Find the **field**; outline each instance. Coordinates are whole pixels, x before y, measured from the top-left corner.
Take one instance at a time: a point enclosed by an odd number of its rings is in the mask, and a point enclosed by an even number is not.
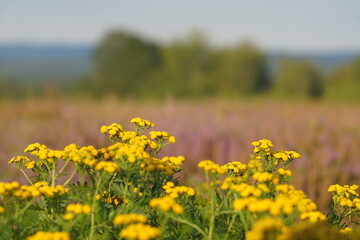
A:
[[[189,185],[199,180],[197,165],[199,161],[210,159],[219,164],[234,161],[247,162],[253,149],[250,143],[264,138],[272,141],[276,149],[296,151],[302,155],[290,167],[295,176],[292,182],[296,187],[305,191],[311,199],[317,203],[320,209],[328,208],[331,196],[326,189],[332,184],[356,184],[360,178],[360,124],[360,105],[355,103],[311,102],[286,102],[259,100],[245,101],[219,101],[215,100],[194,102],[169,100],[163,103],[128,101],[122,101],[110,98],[101,101],[79,100],[73,101],[53,98],[0,103],[0,127],[2,131],[0,137],[1,181],[21,180],[25,182],[16,169],[6,163],[14,156],[23,155],[23,150],[31,143],[38,142],[54,149],[62,149],[71,142],[80,146],[91,145],[101,147],[108,144],[108,140],[99,130],[101,126],[115,122],[128,128],[131,117],[141,117],[156,123],[155,130],[166,130],[177,138],[177,142],[166,147],[161,155],[183,155],[186,159],[183,165],[185,174],[181,176],[181,181]]]

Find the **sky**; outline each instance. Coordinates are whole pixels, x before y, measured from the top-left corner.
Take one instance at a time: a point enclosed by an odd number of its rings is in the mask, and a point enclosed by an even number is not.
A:
[[[346,50],[360,52],[360,0],[265,0],[261,1],[247,0],[183,0],[179,1],[171,0],[61,0],[0,0],[0,44],[16,43],[47,44],[81,44],[92,45],[96,44],[110,31],[114,29],[126,29],[146,38],[165,43],[184,36],[194,29],[202,31],[213,45],[230,45],[245,41],[252,41],[262,48],[268,50],[317,51],[331,51]]]

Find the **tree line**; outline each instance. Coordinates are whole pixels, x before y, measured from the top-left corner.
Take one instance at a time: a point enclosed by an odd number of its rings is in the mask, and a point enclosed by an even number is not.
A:
[[[167,45],[161,45],[144,39],[131,33],[120,31],[114,31],[109,34],[100,42],[93,55],[93,71],[79,82],[77,86],[78,91],[97,96],[101,96],[111,93],[121,97],[148,98],[164,98],[168,97],[181,98],[192,98],[219,97],[232,98],[263,95],[271,95],[286,98],[320,98],[327,96],[334,98],[360,99],[360,58],[355,59],[352,63],[335,70],[329,75],[325,75],[314,63],[304,60],[283,59],[275,74],[270,74],[268,61],[266,54],[253,44],[248,42],[225,48],[212,48],[200,32],[194,32],[185,38],[177,40]]]
[[[176,40],[168,44],[160,44],[126,31],[112,31],[103,38],[95,48],[92,58],[92,70],[85,76],[68,86],[61,86],[59,91],[80,95],[87,95],[93,97],[102,97],[109,94],[115,95],[121,98],[160,99],[171,97],[180,99],[185,98],[207,98],[211,97],[232,98],[269,95],[284,98],[325,98],[360,99],[360,57],[356,58],[353,62],[334,70],[328,75],[324,74],[314,63],[304,60],[283,59],[279,67],[272,74],[269,68],[269,61],[265,53],[251,42],[246,42],[227,47],[212,47],[201,32],[193,32],[184,38]],[[10,85],[13,90],[15,84],[0,80],[0,95],[12,93],[6,90],[6,84]]]

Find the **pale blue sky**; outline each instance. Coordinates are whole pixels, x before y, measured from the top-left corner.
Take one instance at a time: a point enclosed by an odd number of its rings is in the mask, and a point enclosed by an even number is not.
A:
[[[261,47],[268,50],[298,50],[302,51],[345,50],[351,50],[360,51],[360,0],[265,0],[261,1],[249,0],[182,0],[178,1],[164,0],[96,0],[0,0],[0,43],[28,42],[42,44],[62,43],[67,44],[96,44],[106,32],[114,28],[127,28],[155,40],[168,41],[177,37],[183,36],[193,28],[200,29],[204,31],[214,44],[231,44],[245,40],[252,40]]]

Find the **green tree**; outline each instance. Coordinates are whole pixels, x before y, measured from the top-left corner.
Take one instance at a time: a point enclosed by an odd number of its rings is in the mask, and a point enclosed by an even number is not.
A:
[[[284,59],[281,63],[279,70],[275,77],[274,86],[274,92],[279,96],[289,98],[319,98],[323,95],[324,91],[324,85],[322,76],[319,70],[310,62],[302,60],[294,60]]]
[[[89,89],[94,93],[101,95],[107,92],[111,92],[123,97],[138,97],[144,91],[150,91],[152,75],[156,69],[160,67],[162,62],[162,57],[160,47],[153,43],[145,40],[133,34],[121,31],[113,31],[102,40],[96,49],[93,56],[93,61],[94,69],[92,74],[83,79],[79,86],[81,88]]]
[[[266,56],[260,50],[250,43],[244,43],[232,48],[218,52],[218,65],[214,72],[215,76],[218,80],[217,88],[218,94],[225,96],[235,96],[248,95],[260,93],[268,89],[270,85],[270,80],[268,76],[267,63]]]
[[[179,98],[188,97],[200,97],[213,94],[213,90],[207,77],[211,69],[209,58],[211,52],[205,37],[201,32],[193,31],[186,38],[177,40],[172,43],[163,49],[164,63],[160,80],[164,91],[164,95],[172,95]]]
[[[331,74],[326,85],[326,96],[333,99],[338,99],[351,100],[360,99],[360,57],[357,57],[354,61],[336,70],[335,72]]]

